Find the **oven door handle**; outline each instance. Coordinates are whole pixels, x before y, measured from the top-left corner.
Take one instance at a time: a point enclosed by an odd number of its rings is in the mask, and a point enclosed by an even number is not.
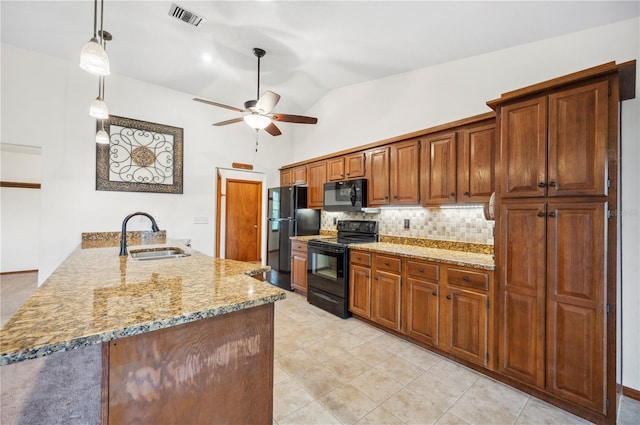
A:
[[[338,304],[338,302],[331,298],[325,295],[320,293],[314,292],[314,295],[325,300],[330,302],[334,304]]]

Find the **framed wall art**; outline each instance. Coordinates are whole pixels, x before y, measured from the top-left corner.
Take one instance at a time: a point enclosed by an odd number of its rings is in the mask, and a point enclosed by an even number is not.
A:
[[[108,191],[150,192],[183,194],[183,129],[170,126],[111,115],[104,123],[105,128],[110,138],[109,144],[97,144],[96,155],[96,190]]]

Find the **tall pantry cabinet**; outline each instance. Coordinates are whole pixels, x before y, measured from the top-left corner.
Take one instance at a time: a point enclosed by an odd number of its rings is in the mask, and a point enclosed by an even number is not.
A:
[[[609,64],[502,95],[500,99],[488,103],[497,111],[498,153],[496,172],[496,271],[498,278],[498,372],[539,392],[549,400],[599,422],[615,418],[615,283],[616,218],[610,211],[616,208],[618,140],[618,71],[615,65]]]

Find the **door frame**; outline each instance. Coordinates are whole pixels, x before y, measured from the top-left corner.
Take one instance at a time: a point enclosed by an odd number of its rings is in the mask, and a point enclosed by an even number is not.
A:
[[[266,174],[262,172],[216,167],[216,184],[215,207],[216,214],[215,243],[215,258],[224,258],[225,252],[225,245],[226,225],[225,221],[226,213],[226,180],[240,180],[262,182],[262,198],[260,215],[263,222],[267,213],[267,207],[265,201],[267,199]],[[265,231],[266,227],[260,223],[261,227],[260,234],[260,255],[262,264],[266,264],[266,246]]]

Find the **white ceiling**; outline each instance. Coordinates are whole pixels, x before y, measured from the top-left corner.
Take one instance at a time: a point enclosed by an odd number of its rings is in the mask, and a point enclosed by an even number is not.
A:
[[[336,88],[552,37],[639,16],[640,1],[453,2],[415,1],[175,1],[180,6],[207,19],[196,28],[169,16],[171,1],[127,1],[105,0],[104,29],[112,33],[113,39],[107,46],[113,72],[237,107],[256,96],[256,59],[252,52],[252,47],[261,47],[268,52],[262,60],[261,91],[272,90],[283,96],[276,112],[302,114],[328,91]],[[1,42],[78,62],[80,49],[91,36],[93,29],[93,1],[1,1]],[[228,118],[228,111],[212,107],[212,118]],[[211,62],[202,62],[202,54],[210,54]]]

